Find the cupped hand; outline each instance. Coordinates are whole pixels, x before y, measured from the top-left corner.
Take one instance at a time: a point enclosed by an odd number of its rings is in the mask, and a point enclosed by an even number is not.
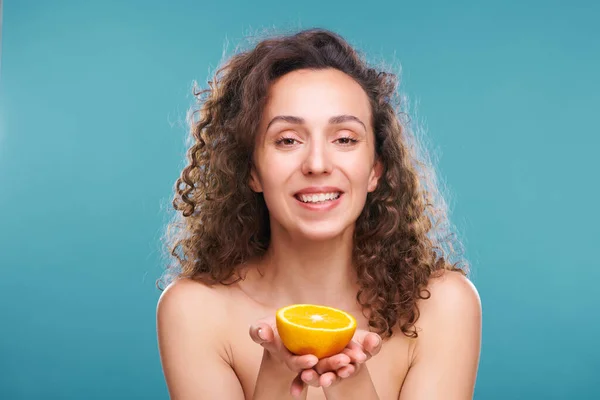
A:
[[[313,368],[306,369],[300,373],[300,377],[303,382],[311,386],[320,387],[328,387],[344,379],[349,378],[358,373],[364,363],[374,356],[379,353],[382,343],[381,337],[375,333],[363,330],[357,330],[352,340],[341,353],[333,356],[321,359]]]
[[[380,351],[382,342],[380,336],[375,333],[358,329],[350,342],[342,352],[332,356],[320,359],[313,355],[294,355],[284,346],[278,334],[274,317],[269,317],[258,321],[250,327],[249,333],[253,341],[261,345],[265,350],[265,356],[277,363],[285,365],[292,372],[296,375],[291,384],[290,392],[293,397],[297,397],[301,395],[306,385],[317,387],[328,387],[341,380],[354,376],[360,369],[363,364]]]
[[[284,346],[278,334],[274,317],[270,317],[258,321],[250,327],[249,334],[253,341],[261,345],[264,349],[264,357],[266,357],[267,362],[271,362],[280,365],[286,366],[292,373],[296,375],[291,384],[290,392],[293,397],[299,397],[302,393],[306,385],[302,380],[300,376],[303,371],[312,369],[320,360],[314,355],[294,355]]]

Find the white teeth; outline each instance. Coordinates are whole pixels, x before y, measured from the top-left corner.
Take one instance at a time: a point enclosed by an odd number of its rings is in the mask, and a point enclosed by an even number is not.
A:
[[[311,202],[309,203],[314,203],[327,201],[337,199],[341,193],[337,192],[333,192],[331,193],[324,193],[308,195],[301,194],[298,196],[300,200],[306,203]]]

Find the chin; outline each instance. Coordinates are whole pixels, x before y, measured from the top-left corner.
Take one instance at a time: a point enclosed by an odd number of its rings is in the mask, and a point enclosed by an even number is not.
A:
[[[326,241],[338,238],[341,238],[347,232],[354,227],[340,224],[312,224],[304,226],[299,227],[296,231],[300,236],[306,240],[315,241]]]

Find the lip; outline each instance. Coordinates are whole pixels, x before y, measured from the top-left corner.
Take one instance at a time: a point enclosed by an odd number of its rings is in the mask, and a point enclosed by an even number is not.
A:
[[[294,195],[294,198],[299,205],[306,210],[323,212],[331,210],[338,206],[344,196],[344,192],[338,188],[334,187],[309,187],[311,188],[306,188],[298,192]],[[305,203],[299,199],[299,195],[308,194],[333,193],[331,192],[336,192],[340,193],[337,199],[324,202],[319,204],[315,203]]]
[[[329,193],[338,192],[342,194],[344,193],[342,190],[336,187],[328,186],[314,186],[312,187],[308,187],[301,190],[295,193],[294,196],[300,195],[303,194],[312,194]]]

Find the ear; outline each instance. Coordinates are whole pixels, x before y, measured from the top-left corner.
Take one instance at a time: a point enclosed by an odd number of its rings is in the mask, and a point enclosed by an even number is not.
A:
[[[368,192],[373,192],[377,187],[378,181],[380,178],[383,172],[383,165],[379,159],[377,159],[372,169],[369,177],[368,188]]]
[[[253,191],[257,193],[261,193],[263,191],[254,166],[251,168],[251,172],[249,182],[249,186]]]

